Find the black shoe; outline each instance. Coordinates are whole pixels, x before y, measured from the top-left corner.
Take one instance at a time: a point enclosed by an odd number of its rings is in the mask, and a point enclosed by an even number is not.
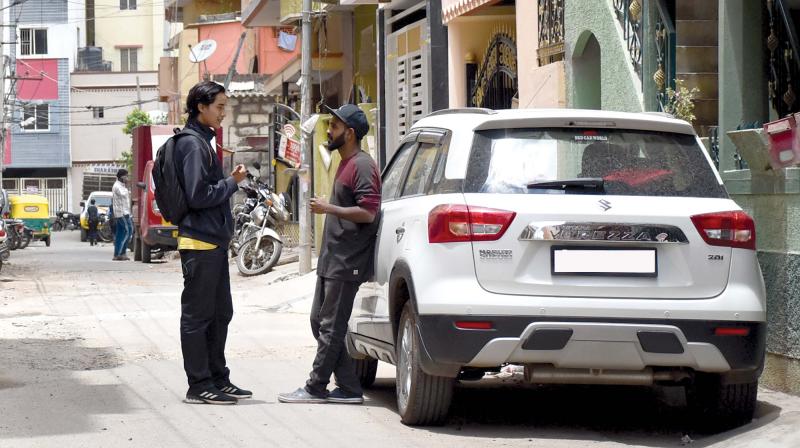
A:
[[[214,386],[212,386],[201,390],[195,391],[191,390],[187,392],[184,402],[192,404],[205,404],[231,405],[237,403],[237,399],[230,396],[224,393]]]
[[[253,397],[251,391],[241,389],[229,382],[221,384],[217,384],[217,388],[224,393],[229,396],[238,399],[245,399]]]
[[[339,388],[335,388],[327,397],[327,401],[331,403],[352,404],[362,404],[364,401],[362,394],[354,394],[345,392]]]

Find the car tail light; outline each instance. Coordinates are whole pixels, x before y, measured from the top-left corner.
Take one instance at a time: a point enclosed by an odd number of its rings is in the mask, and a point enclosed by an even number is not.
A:
[[[6,235],[6,234],[5,230],[0,228],[0,237],[5,237]]]
[[[715,246],[721,246],[754,250],[756,249],[756,236],[754,222],[750,216],[741,211],[730,211],[691,216],[691,219],[701,236],[707,244]]]
[[[446,204],[437,206],[430,211],[428,221],[429,243],[435,243],[481,241],[494,241],[501,238],[515,217],[516,213],[509,211],[480,207],[469,207],[465,205]]]
[[[747,327],[716,327],[715,330],[715,336],[748,336],[751,330]]]
[[[490,330],[494,328],[492,322],[486,321],[456,321],[455,324],[456,328],[460,329],[475,330]]]

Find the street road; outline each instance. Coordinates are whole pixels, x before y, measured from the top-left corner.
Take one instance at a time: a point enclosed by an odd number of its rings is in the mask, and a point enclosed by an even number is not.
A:
[[[680,390],[597,387],[511,387],[507,384],[466,384],[457,389],[450,419],[443,428],[410,428],[401,424],[396,413],[393,366],[381,364],[376,388],[367,391],[365,405],[290,405],[277,403],[276,394],[302,385],[309,371],[315,348],[307,318],[314,276],[296,277],[296,265],[287,265],[268,275],[243,279],[231,265],[235,312],[228,340],[228,360],[234,384],[254,390],[255,397],[232,407],[183,404],[186,389],[179,344],[180,291],[182,284],[179,261],[172,258],[156,264],[111,261],[113,248],[109,245],[94,247],[79,242],[78,232],[54,233],[52,248],[34,242],[29,249],[14,252],[0,275],[0,447],[222,447],[226,446],[423,447],[483,446],[592,447],[641,446],[800,447],[800,398],[761,389],[756,421],[744,427],[722,434],[695,434],[686,420]]]

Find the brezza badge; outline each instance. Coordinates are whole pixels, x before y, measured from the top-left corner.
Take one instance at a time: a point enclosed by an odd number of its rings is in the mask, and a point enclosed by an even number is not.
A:
[[[560,222],[533,222],[526,227],[520,235],[519,239],[523,241],[594,241],[617,242],[649,242],[666,244],[670,243],[687,244],[688,240],[683,232],[676,226],[652,224],[596,223]]]

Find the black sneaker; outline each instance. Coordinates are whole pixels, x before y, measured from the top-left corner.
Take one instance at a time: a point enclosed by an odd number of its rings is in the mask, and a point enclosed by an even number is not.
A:
[[[237,403],[237,399],[230,396],[221,391],[216,387],[212,386],[195,392],[189,390],[186,395],[185,402],[191,404],[207,404],[230,405]]]
[[[344,391],[339,388],[335,388],[327,397],[327,401],[332,403],[351,404],[361,404],[364,402],[363,395],[357,394],[348,393]]]
[[[245,399],[253,397],[251,391],[241,389],[229,382],[217,385],[217,388],[224,393],[229,396],[238,399]]]
[[[280,393],[278,396],[278,401],[284,403],[309,403],[313,404],[322,403],[327,403],[326,397],[314,395],[306,391],[305,388],[299,388],[295,391],[290,393]]]

